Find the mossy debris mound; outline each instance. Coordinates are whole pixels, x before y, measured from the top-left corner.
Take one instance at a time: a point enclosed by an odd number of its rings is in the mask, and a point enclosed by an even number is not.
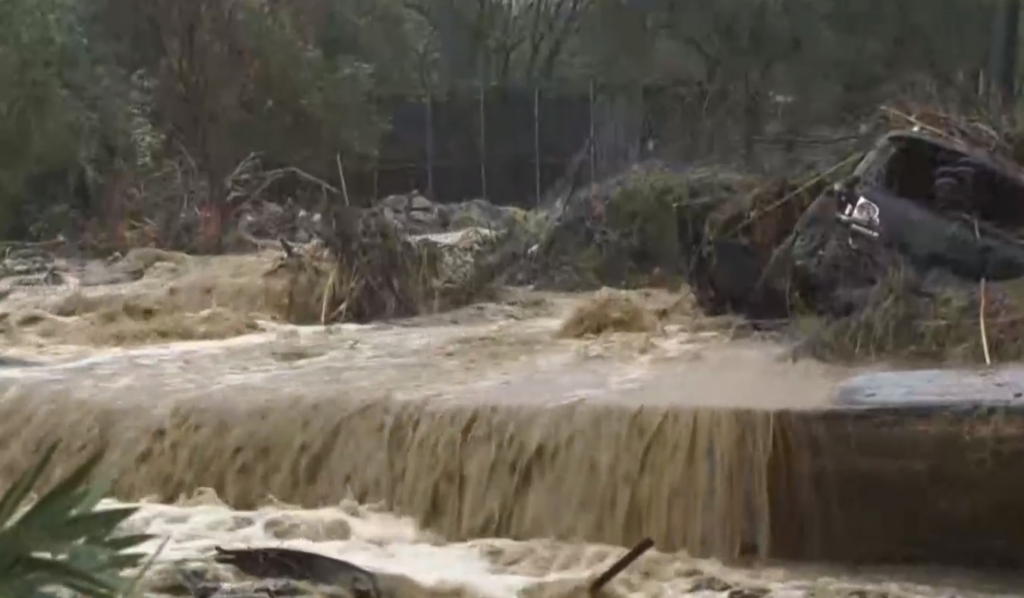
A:
[[[543,234],[537,250],[534,281],[539,288],[562,290],[595,290],[604,286],[630,288],[673,283],[685,279],[689,256],[704,237],[704,225],[711,213],[726,199],[753,189],[756,185],[751,179],[730,173],[712,170],[676,172],[660,164],[643,164],[619,176],[574,193],[562,202],[551,225]]]

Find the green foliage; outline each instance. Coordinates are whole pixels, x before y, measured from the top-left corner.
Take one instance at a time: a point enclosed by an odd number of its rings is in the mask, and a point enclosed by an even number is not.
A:
[[[78,23],[74,4],[65,0],[2,0],[0,4],[0,235],[11,233],[22,208],[21,201],[32,191],[38,191],[42,178],[75,169],[79,164],[90,115],[69,85],[76,69],[86,68],[88,60]],[[59,180],[56,190],[51,184],[42,191],[62,191]]]
[[[610,227],[627,234],[636,250],[653,266],[665,268],[666,264],[674,261],[678,268],[680,256],[691,251],[702,243],[707,232],[707,225],[712,214],[733,199],[750,193],[752,185],[748,179],[731,173],[710,169],[693,171],[684,175],[662,172],[647,172],[628,177],[609,202],[607,218]]]
[[[39,499],[26,508],[31,493],[38,485],[56,450],[53,444],[34,466],[24,473],[0,498],[0,595],[14,597],[55,596],[58,589],[70,590],[89,598],[111,598],[123,595],[131,584],[121,577],[121,571],[142,565],[143,554],[129,551],[150,538],[144,535],[115,536],[116,527],[137,511],[134,507],[98,508],[99,502],[109,489],[109,480],[93,476],[102,454],[96,453],[55,485]]]
[[[287,27],[284,15],[255,13],[246,19],[242,45],[250,49],[253,62],[252,97],[247,110],[227,110],[234,123],[231,133],[236,142],[235,157],[239,160],[253,148],[260,148],[271,162],[292,164],[315,171],[326,177],[334,174],[334,157],[336,153],[373,153],[382,126],[370,97],[375,73],[372,67],[350,56],[341,55],[331,58],[312,50],[305,41]]]
[[[682,257],[677,212],[678,207],[687,201],[687,191],[682,182],[668,175],[652,174],[633,177],[611,197],[607,207],[606,220],[607,226],[628,240],[632,255],[632,262],[648,267],[675,268]]]
[[[670,89],[663,103],[679,111],[677,123],[658,118],[659,148],[690,146],[679,157],[703,156],[722,147],[749,159],[757,138],[770,129],[803,130],[863,116],[880,101],[910,87],[944,86],[973,92],[990,44],[991,3],[963,0],[849,1],[843,0],[521,0],[313,0],[301,3],[206,0],[0,0],[0,236],[25,232],[19,224],[54,204],[76,204],[81,210],[103,211],[122,191],[118,184],[164,169],[171,160],[193,164],[216,200],[227,193],[218,186],[245,156],[258,151],[268,165],[292,165],[325,179],[336,177],[335,157],[373,158],[390,123],[379,98],[496,84],[536,84],[586,90],[594,77],[603,92],[659,81]],[[621,108],[597,108],[599,131],[640,126],[637,104],[625,100]],[[784,95],[793,106],[775,101]]]

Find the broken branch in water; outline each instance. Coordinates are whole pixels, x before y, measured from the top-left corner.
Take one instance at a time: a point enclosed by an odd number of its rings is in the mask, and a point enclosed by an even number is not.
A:
[[[67,242],[63,235],[58,235],[55,239],[34,242],[24,241],[0,241],[0,249],[10,249],[14,250],[27,249],[47,249],[59,247]]]
[[[341,189],[346,207],[351,205],[347,189],[346,181],[342,164],[340,157],[340,154],[336,154],[336,162]]]
[[[592,582],[589,588],[589,596],[595,596],[609,583],[617,576],[647,551],[654,546],[653,540],[649,538],[645,538],[622,557],[613,563],[608,569]]]
[[[288,173],[292,173],[299,177],[317,185],[335,194],[340,194],[339,190],[327,182],[304,171],[296,167],[285,167],[264,173],[265,176],[274,176]]]

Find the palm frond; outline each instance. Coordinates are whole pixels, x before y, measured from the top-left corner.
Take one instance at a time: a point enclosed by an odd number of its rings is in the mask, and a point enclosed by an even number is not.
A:
[[[45,451],[39,460],[5,491],[0,500],[0,596],[45,596],[47,590],[64,589],[73,591],[86,598],[113,598],[121,595],[132,583],[120,575],[124,570],[140,566],[145,554],[130,551],[152,538],[147,535],[116,535],[117,527],[137,511],[134,507],[99,508],[99,502],[110,489],[112,478],[95,474],[103,455],[99,450],[26,509],[26,503],[53,459],[57,447],[55,443]]]

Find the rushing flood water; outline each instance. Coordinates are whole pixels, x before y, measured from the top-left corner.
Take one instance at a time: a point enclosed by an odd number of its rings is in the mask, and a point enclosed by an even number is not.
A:
[[[421,529],[410,518],[400,518],[381,509],[347,500],[334,507],[303,509],[274,502],[253,511],[231,510],[210,491],[201,491],[172,505],[143,503],[141,512],[126,524],[130,532],[149,532],[162,538],[149,543],[150,551],[169,538],[147,581],[146,590],[163,595],[183,595],[178,568],[201,569],[212,580],[237,581],[241,578],[228,568],[208,563],[214,547],[287,546],[342,558],[381,574],[385,594],[404,597],[480,597],[492,598],[584,596],[586,584],[626,551],[621,547],[542,540],[519,541],[488,539],[451,543]],[[614,581],[611,596],[660,597],[680,596],[734,598],[771,596],[791,598],[936,596],[1019,596],[1012,579],[994,579],[957,571],[831,568],[824,567],[764,565],[754,568],[727,567],[718,562],[650,551]]]
[[[1011,595],[1012,583],[952,571],[836,569],[786,566],[732,567],[670,551],[687,546],[727,553],[729,544],[756,534],[757,505],[740,496],[760,489],[758,460],[766,454],[763,423],[742,415],[717,416],[714,407],[813,407],[828,404],[833,385],[851,371],[817,364],[786,362],[783,350],[761,341],[740,341],[668,327],[659,333],[617,335],[587,340],[554,340],[555,332],[573,298],[547,298],[545,305],[514,301],[398,324],[301,328],[265,324],[262,333],[225,340],[123,349],[24,347],[16,353],[46,365],[0,369],[0,436],[0,480],[18,474],[48,441],[63,438],[62,465],[69,466],[87,447],[102,444],[131,465],[116,483],[119,500],[143,504],[127,528],[154,534],[167,543],[147,581],[149,592],[185,596],[177,569],[196,566],[212,579],[239,581],[237,573],[208,561],[214,547],[292,546],[343,558],[380,573],[391,596],[582,597],[586,583],[624,552],[624,547],[571,541],[578,537],[624,545],[650,534],[665,553],[650,551],[614,582],[611,595],[761,597]],[[710,473],[704,453],[717,447]],[[722,449],[721,438],[728,438],[740,449]],[[724,480],[737,480],[744,490],[736,493]]]

